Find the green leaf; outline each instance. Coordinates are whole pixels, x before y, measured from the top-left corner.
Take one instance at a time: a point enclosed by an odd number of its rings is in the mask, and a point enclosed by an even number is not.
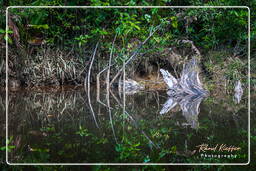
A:
[[[155,13],[156,15],[158,11],[158,8],[153,8],[152,7],[151,12],[154,16]]]
[[[146,22],[150,22],[151,16],[147,14],[145,14],[145,19],[148,21]]]
[[[1,29],[0,30],[0,34],[5,34],[6,32],[5,30]],[[14,32],[12,30],[8,30],[7,33],[11,34],[12,33]]]
[[[10,149],[14,149],[16,147],[12,145],[11,147],[9,144],[8,148]]]
[[[177,147],[176,146],[172,146],[171,149],[171,153],[176,153]]]
[[[176,28],[178,27],[178,23],[177,20],[173,20],[175,21],[172,21],[172,25],[175,29]]]
[[[140,27],[134,24],[133,26],[138,30],[140,30]]]
[[[31,27],[37,29],[42,29],[40,28],[45,29],[49,29],[49,28],[48,24],[45,24],[41,25],[28,25]]]
[[[8,43],[12,44],[13,43],[12,39],[5,35],[4,38],[7,42],[8,40]]]
[[[0,33],[3,34],[5,33],[5,30],[1,29],[0,28]]]
[[[12,30],[8,30],[7,33],[12,34],[14,32]]]
[[[145,159],[144,157],[144,163],[146,163],[150,161],[149,155],[148,157],[147,155]]]
[[[7,146],[4,146],[0,148],[0,151],[5,151],[6,147]]]

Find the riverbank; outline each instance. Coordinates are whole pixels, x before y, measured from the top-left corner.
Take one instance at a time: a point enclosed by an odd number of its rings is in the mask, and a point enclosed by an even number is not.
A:
[[[90,62],[91,61],[83,61],[76,57],[71,53],[67,55],[67,52],[52,49],[43,54],[39,53],[24,60],[25,66],[18,68],[14,66],[18,65],[14,63],[17,56],[9,56],[9,90],[14,90],[22,88],[31,89],[37,89],[37,87],[44,87],[53,86],[51,87],[79,86],[84,85]],[[228,89],[233,86],[237,80],[241,80],[245,89],[247,86],[247,71],[248,61],[241,56],[228,57],[232,55],[228,50],[221,50],[217,51],[210,51],[202,56],[200,63],[200,70],[201,68],[200,76],[207,87],[209,91],[219,88]],[[162,89],[166,88],[159,70],[161,68],[169,70],[171,74],[178,78],[185,60],[181,57],[174,60],[174,56],[180,56],[180,54],[171,52],[167,58],[165,53],[159,52],[155,53],[146,54],[147,60],[143,60],[145,56],[140,60],[136,60],[126,68],[127,77],[143,84],[148,89]],[[104,63],[108,63],[106,58],[101,60],[97,60],[93,67],[90,81],[92,84],[96,84],[96,78],[98,73],[103,69]],[[2,91],[5,86],[5,64],[1,69],[0,86]],[[101,85],[105,85],[106,70],[100,77]],[[110,74],[110,81],[115,75],[117,69],[113,68]],[[254,79],[255,81],[254,75],[252,75],[252,84],[251,88],[255,88]]]

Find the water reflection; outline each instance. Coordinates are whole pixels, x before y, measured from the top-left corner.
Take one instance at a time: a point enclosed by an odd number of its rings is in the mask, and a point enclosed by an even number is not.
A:
[[[200,104],[205,97],[198,95],[186,95],[188,96],[178,97],[169,97],[169,98],[165,103],[163,106],[162,111],[161,109],[160,114],[164,114],[168,112],[172,109],[177,105],[179,105],[182,111],[182,115],[186,118],[187,123],[183,123],[183,125],[190,125],[192,129],[193,128],[195,129],[199,128],[199,126],[198,115],[200,110],[199,108]]]
[[[224,99],[227,103],[214,99],[215,100],[204,99],[198,96],[190,96],[180,99],[170,98],[166,101],[167,97],[166,92],[157,91],[147,92],[139,92],[133,95],[125,96],[125,101],[123,101],[123,95],[119,96],[119,92],[113,91],[101,91],[100,98],[96,99],[96,92],[92,89],[90,95],[91,99],[90,103],[95,115],[92,115],[88,101],[88,94],[82,90],[58,92],[25,92],[9,93],[9,124],[8,128],[9,132],[9,137],[13,137],[12,143],[16,148],[9,152],[9,161],[16,163],[18,162],[25,163],[29,162],[58,163],[69,162],[73,163],[104,162],[110,163],[131,162],[168,162],[176,163],[189,162],[187,159],[194,162],[203,162],[204,158],[198,158],[198,154],[194,151],[196,146],[202,143],[224,143],[238,146],[243,142],[247,141],[246,135],[241,136],[240,132],[247,129],[246,100],[242,99],[240,104],[229,108],[225,105],[230,104],[230,99]],[[243,154],[247,151],[246,147],[243,147]],[[184,124],[188,124],[192,127],[183,127]],[[234,162],[240,162],[245,159],[239,159]],[[236,113],[236,118],[231,114]],[[199,115],[199,104],[201,109]],[[223,135],[223,130],[227,131]],[[165,115],[159,115],[160,112]]]

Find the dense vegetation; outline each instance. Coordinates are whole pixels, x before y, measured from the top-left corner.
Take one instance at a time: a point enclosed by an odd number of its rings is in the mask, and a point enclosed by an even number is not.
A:
[[[96,60],[92,75],[94,79],[97,73],[107,66],[111,52],[113,51],[113,65],[111,78],[122,66],[123,62],[128,60],[132,54],[137,53],[136,57],[132,60],[127,69],[128,76],[133,77],[139,76],[143,77],[156,74],[160,67],[169,69],[174,75],[180,72],[184,62],[194,54],[189,44],[180,43],[181,40],[191,40],[202,54],[201,66],[205,84],[211,92],[217,91],[216,87],[221,87],[227,84],[232,85],[238,80],[242,80],[245,87],[247,86],[248,46],[248,8],[227,8],[217,9],[201,8],[197,9],[171,8],[148,8],[140,9],[130,8],[124,9],[118,8],[86,9],[10,8],[9,13],[9,57],[9,80],[18,80],[22,86],[29,87],[47,85],[82,84],[87,73],[95,45],[99,42]],[[252,88],[256,88],[256,57],[255,53],[256,47],[255,42],[256,28],[255,15],[256,1],[228,0],[207,1],[203,0],[158,0],[153,2],[145,0],[140,1],[114,0],[91,0],[87,2],[80,0],[67,1],[63,0],[10,0],[0,2],[1,7],[0,12],[0,84],[3,88],[5,84],[5,7],[13,5],[30,5],[35,6],[46,5],[50,6],[79,5],[97,6],[120,5],[132,6],[137,5],[175,5],[242,5],[249,6],[251,10],[251,81]],[[141,47],[139,46],[153,31],[154,35]],[[255,129],[252,129],[254,133],[251,143],[255,146]],[[168,169],[164,167],[158,167],[154,170]],[[214,167],[204,167],[204,169],[214,169]],[[102,168],[108,170],[107,166]],[[112,46],[114,40],[114,49]],[[95,169],[103,169],[100,167]]]
[[[10,8],[9,13],[10,40],[9,38],[9,75],[10,79],[19,80],[23,86],[73,84],[79,84],[83,82],[84,76],[87,71],[95,43],[100,42],[96,59],[97,67],[93,67],[94,75],[106,66],[112,49],[112,43],[116,35],[113,52],[114,64],[113,73],[117,72],[121,66],[123,61],[127,61],[133,53],[137,53],[130,65],[128,73],[150,74],[157,71],[160,67],[171,68],[172,72],[179,73],[184,62],[194,51],[188,50],[189,44],[181,44],[180,40],[191,40],[203,55],[201,62],[202,67],[207,79],[216,83],[227,82],[233,83],[241,78],[245,84],[247,79],[248,31],[248,8],[221,9],[203,8],[196,9],[172,8],[150,8],[138,9],[134,8],[124,9],[117,8],[105,9],[80,9],[14,8]],[[128,3],[105,1],[93,1],[86,3],[79,1],[39,1],[9,1],[8,5],[93,5],[135,5],[132,0]],[[1,26],[1,41],[4,46],[4,15],[2,15]],[[159,5],[179,5],[179,1],[169,2],[162,1]],[[155,30],[154,35],[140,48],[141,43]],[[193,4],[200,5],[200,1],[184,1],[185,5]],[[219,5],[238,5],[233,1],[224,2]],[[205,5],[217,5],[219,3],[210,1]],[[141,1],[138,5],[148,5],[148,1]],[[253,39],[256,31],[251,29]],[[0,69],[4,72],[3,62]],[[252,43],[252,51],[256,47]],[[213,85],[209,85],[210,90]]]

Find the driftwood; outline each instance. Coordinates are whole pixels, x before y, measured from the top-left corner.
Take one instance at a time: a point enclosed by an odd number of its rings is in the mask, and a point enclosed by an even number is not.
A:
[[[119,82],[118,87],[119,91],[125,92],[125,94],[130,95],[137,93],[139,91],[144,89],[144,86],[140,84],[134,80],[130,79],[125,79],[127,80],[123,80]]]
[[[238,104],[240,103],[242,95],[243,95],[243,91],[241,82],[239,79],[236,83],[234,91],[235,91],[234,98],[235,103]]]
[[[191,125],[192,128],[197,128],[199,127],[198,118],[199,110],[199,106],[202,100],[208,95],[208,91],[204,89],[202,84],[199,78],[199,69],[197,59],[196,57],[193,57],[188,63],[183,66],[183,68],[180,79],[177,79],[173,76],[167,71],[162,69],[160,69],[161,74],[162,73],[164,81],[165,81],[168,86],[168,89],[167,94],[169,95],[169,99],[167,101],[163,106],[162,111],[161,109],[160,114],[164,114],[168,112],[178,104],[179,104],[180,107],[182,111],[182,113],[186,119],[188,123],[187,125]],[[199,53],[198,55],[200,55],[199,50],[197,53]]]
[[[177,79],[173,76],[166,70],[162,69],[160,69],[160,71],[166,84],[168,85],[168,89],[169,89],[167,93],[170,96],[180,96],[193,95],[197,95],[206,96],[208,93],[203,87],[201,82],[199,78],[199,68],[198,66],[196,57],[193,57],[188,63],[183,66],[183,70],[181,74],[181,78],[179,79]]]

